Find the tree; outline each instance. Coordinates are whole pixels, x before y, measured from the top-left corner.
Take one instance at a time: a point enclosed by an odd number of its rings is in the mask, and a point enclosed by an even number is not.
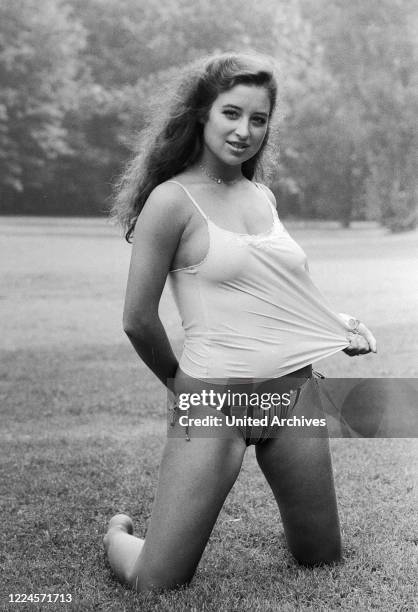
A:
[[[293,117],[286,123],[282,151],[282,167],[297,186],[299,194],[299,211],[303,216],[317,218],[331,218],[340,220],[344,226],[348,227],[353,217],[363,215],[364,200],[361,188],[365,170],[364,134],[356,110],[340,103],[338,96],[338,86],[329,81],[328,86],[306,97],[295,105]]]
[[[160,92],[160,86],[186,62],[211,52],[252,49],[273,55],[279,65],[279,131],[274,130],[272,153],[272,186],[304,215],[338,218],[347,226],[352,218],[375,217],[394,228],[415,223],[416,173],[413,151],[416,146],[417,82],[415,63],[416,45],[412,35],[417,12],[411,0],[355,0],[349,3],[338,0],[260,0],[256,5],[236,0],[170,0],[160,3],[132,0],[5,0],[0,6],[0,75],[6,86],[0,94],[0,188],[3,210],[7,198],[23,212],[34,212],[91,214],[105,211],[113,180],[130,154],[132,144],[146,119],[149,100]]]
[[[286,42],[286,54],[290,52],[291,46],[281,31],[285,26],[284,11],[279,11],[272,0],[261,0],[255,20],[253,7],[236,0],[226,3],[216,0],[169,0],[163,3],[150,3],[143,0],[124,0],[110,2],[103,0],[66,0],[86,31],[86,43],[82,53],[83,61],[88,76],[79,95],[78,106],[68,112],[64,123],[69,132],[67,143],[78,155],[64,154],[51,165],[52,175],[50,184],[46,186],[51,200],[64,211],[71,209],[77,212],[104,212],[111,189],[111,183],[130,154],[130,150],[136,135],[144,125],[149,101],[157,95],[165,81],[177,73],[179,66],[202,55],[221,50],[253,48],[273,53]],[[294,10],[295,1],[287,2],[286,14]],[[54,179],[65,175],[65,181]]]
[[[0,76],[3,86],[0,93],[0,191],[4,208],[10,207],[22,190],[41,187],[47,179],[52,161],[63,154],[71,154],[67,139],[68,131],[64,126],[64,120],[67,112],[74,107],[77,96],[77,81],[80,77],[79,53],[84,46],[84,32],[81,26],[72,19],[68,8],[55,0],[45,0],[38,2],[31,0],[6,0],[0,4]]]
[[[302,0],[304,11],[308,16],[323,47],[324,61],[338,85],[339,113],[350,115],[350,109],[356,108],[355,125],[361,129],[364,138],[355,138],[354,157],[364,159],[365,171],[361,173],[362,189],[370,216],[379,218],[384,224],[397,229],[415,227],[418,220],[416,211],[417,195],[417,184],[416,149],[418,142],[418,135],[416,119],[418,103],[417,51],[416,30],[418,23],[418,7],[412,0],[354,0],[348,3],[341,0],[335,0],[331,3],[325,0]]]

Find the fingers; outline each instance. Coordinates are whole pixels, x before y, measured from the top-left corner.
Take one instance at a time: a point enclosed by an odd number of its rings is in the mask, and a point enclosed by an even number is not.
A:
[[[357,350],[359,354],[366,354],[370,352],[371,352],[371,348],[367,340],[362,336],[358,335],[356,342]]]
[[[352,357],[357,355],[357,352],[354,351],[348,347],[345,349],[343,349],[343,352],[349,356]]]
[[[355,356],[372,352],[377,352],[376,341],[373,335],[364,324],[360,323],[358,327],[358,333],[349,333],[347,337],[350,343],[349,347],[343,350],[347,355],[351,356]]]
[[[362,335],[358,334],[349,334],[348,338],[350,342],[350,346],[345,349],[346,354],[353,356],[370,353],[371,349],[368,342]]]
[[[377,353],[377,343],[375,338],[372,333],[366,326],[364,323],[360,323],[358,327],[358,331],[366,340],[367,341],[371,351],[375,353]]]

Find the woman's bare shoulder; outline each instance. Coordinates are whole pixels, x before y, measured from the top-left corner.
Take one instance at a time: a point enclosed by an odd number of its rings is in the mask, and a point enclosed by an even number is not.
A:
[[[153,189],[148,198],[147,202],[156,203],[161,203],[161,205],[169,205],[172,203],[181,204],[181,202],[185,200],[185,193],[180,182],[173,178],[159,184]]]
[[[157,216],[161,215],[172,218],[176,224],[188,223],[191,213],[187,195],[180,182],[173,179],[161,183],[154,188],[150,194],[144,206],[143,213],[148,214],[152,213]]]

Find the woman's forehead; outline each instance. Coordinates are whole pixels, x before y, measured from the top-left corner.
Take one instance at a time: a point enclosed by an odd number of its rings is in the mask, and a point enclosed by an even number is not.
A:
[[[238,84],[227,91],[220,93],[213,104],[220,107],[228,105],[236,106],[242,108],[264,112],[268,114],[270,109],[270,99],[267,87],[249,84]]]

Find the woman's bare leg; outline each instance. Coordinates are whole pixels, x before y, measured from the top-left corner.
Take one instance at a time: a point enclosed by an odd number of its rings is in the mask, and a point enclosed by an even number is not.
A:
[[[257,460],[276,498],[281,514],[287,541],[292,553],[300,563],[309,565],[340,560],[341,554],[341,540],[328,437],[326,428],[311,428],[304,431],[295,427],[284,427],[280,437],[268,440],[256,447]],[[323,418],[322,409],[316,383],[313,379],[301,393],[301,398],[290,416],[314,418]]]
[[[239,473],[246,447],[241,434],[236,430],[232,438],[198,438],[191,429],[191,441],[185,441],[184,435],[167,439],[160,468],[159,480],[148,532],[145,541],[130,535],[124,526],[113,525],[108,531],[105,544],[110,565],[119,579],[139,591],[168,588],[188,583],[192,578],[225,499]]]

